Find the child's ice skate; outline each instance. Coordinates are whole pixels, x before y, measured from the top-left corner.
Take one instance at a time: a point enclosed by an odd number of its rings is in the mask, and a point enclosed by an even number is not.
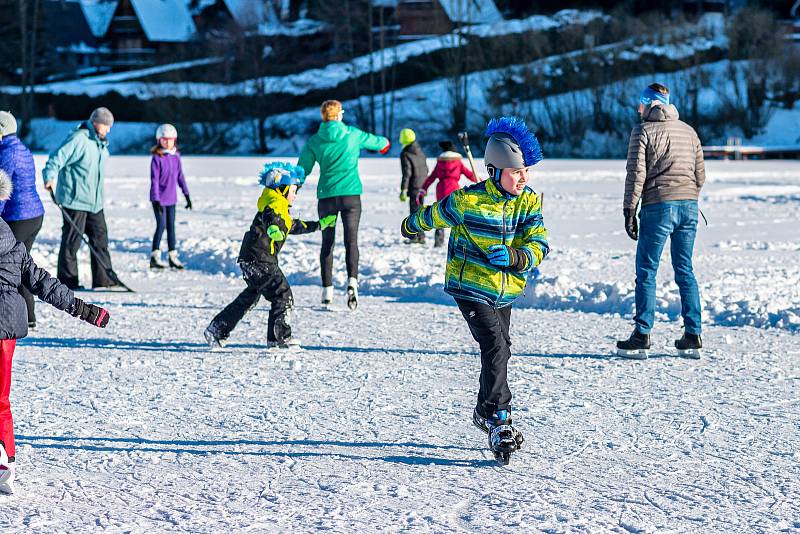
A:
[[[700,335],[691,334],[685,332],[680,340],[675,340],[675,346],[680,356],[693,359],[701,359],[702,340]]]
[[[224,347],[225,343],[225,338],[221,337],[219,333],[213,324],[208,326],[205,330],[203,334],[206,341],[208,343],[209,349],[213,350],[218,349]]]
[[[348,278],[347,297],[347,305],[349,309],[355,311],[358,306],[358,282],[356,278],[352,277]]]
[[[485,433],[490,433],[489,425],[487,422],[487,420],[478,413],[477,408],[473,409],[473,424],[479,429]],[[524,442],[524,437],[522,433],[517,429],[512,427],[516,444],[516,448],[519,450]]]
[[[518,448],[515,430],[512,425],[512,421],[508,410],[497,410],[492,417],[486,420],[487,426],[489,430],[488,435],[488,444],[490,449],[493,453],[496,460],[503,465],[509,465],[511,453],[515,452]]]
[[[169,250],[168,255],[169,267],[175,269],[180,270],[184,270],[184,265],[179,259],[177,250]]]
[[[151,253],[149,268],[155,270],[162,270],[167,268],[167,264],[164,263],[161,258],[161,254],[160,250],[153,250]]]
[[[644,360],[648,358],[650,346],[650,336],[647,334],[642,334],[635,328],[633,332],[627,340],[617,341],[617,355],[624,358]]]
[[[15,489],[14,483],[15,477],[15,462],[9,460],[6,452],[4,446],[0,443],[0,494],[13,494]]]

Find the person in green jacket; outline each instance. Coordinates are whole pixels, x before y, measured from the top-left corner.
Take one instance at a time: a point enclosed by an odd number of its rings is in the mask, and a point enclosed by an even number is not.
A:
[[[477,403],[473,412],[473,423],[489,435],[489,447],[503,463],[507,463],[511,452],[519,448],[523,441],[522,434],[512,426],[510,404],[512,396],[507,379],[507,366],[511,355],[510,324],[512,304],[524,291],[529,274],[549,252],[547,233],[542,216],[541,196],[527,186],[531,167],[543,159],[540,143],[521,120],[509,116],[491,120],[484,135],[488,138],[484,159],[490,179],[454,192],[438,202],[404,219],[401,228],[402,235],[410,239],[422,232],[437,228],[451,228],[445,276],[445,292],[453,296],[481,352],[481,368]]]
[[[111,260],[108,248],[108,232],[103,210],[104,206],[103,192],[105,163],[109,155],[107,135],[113,124],[113,116],[107,108],[101,107],[93,111],[88,121],[81,123],[68,136],[58,149],[51,153],[43,171],[44,188],[55,192],[56,199],[63,209],[62,235],[57,267],[57,278],[71,289],[80,289],[77,256],[83,233],[87,237],[100,258],[91,253],[92,287],[114,287],[115,283],[104,268],[103,264],[111,269]],[[81,231],[77,233],[72,225],[66,220],[68,215]]]
[[[315,164],[319,163],[320,175],[317,187],[318,213],[320,218],[340,213],[344,229],[345,255],[348,278],[347,290],[348,308],[355,310],[358,304],[357,282],[359,253],[357,240],[361,211],[362,184],[358,172],[358,160],[362,149],[387,153],[390,147],[390,141],[384,137],[364,132],[341,121],[344,113],[341,102],[327,99],[321,106],[322,122],[317,133],[308,140],[301,153],[298,164],[309,175]],[[323,288],[322,301],[323,305],[331,304],[333,292],[332,270],[335,226],[322,230],[322,243],[320,255],[321,276]]]

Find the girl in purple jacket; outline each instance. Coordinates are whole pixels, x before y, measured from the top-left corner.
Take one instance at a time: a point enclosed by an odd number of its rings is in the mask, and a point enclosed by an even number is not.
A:
[[[177,131],[172,124],[161,124],[156,132],[157,145],[152,148],[150,197],[156,220],[156,227],[153,240],[150,264],[150,269],[163,269],[168,266],[161,260],[160,243],[165,227],[167,232],[169,266],[176,269],[185,268],[178,258],[175,236],[175,206],[177,202],[177,189],[179,185],[186,200],[185,209],[192,209],[192,205],[189,192],[183,172],[180,157],[176,147]]]

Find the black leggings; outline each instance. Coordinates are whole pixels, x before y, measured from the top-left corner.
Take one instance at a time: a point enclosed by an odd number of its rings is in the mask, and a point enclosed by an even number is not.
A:
[[[6,221],[17,241],[22,242],[25,246],[28,253],[30,253],[34,242],[42,226],[43,216],[39,216],[34,218],[16,221]],[[35,322],[35,301],[33,296],[24,286],[20,286],[18,290],[25,300],[27,308],[28,322]]]
[[[157,207],[154,202],[153,207],[156,223],[156,227],[153,239],[152,250],[159,250],[163,233],[166,227],[168,246],[168,251],[176,250],[175,225],[175,205]]]
[[[333,214],[339,214],[343,225],[344,231],[345,257],[348,277],[357,278],[358,274],[359,253],[358,246],[358,230],[361,213],[361,200],[359,195],[347,195],[318,199],[318,214],[320,218]],[[335,239],[335,226],[322,230],[322,243],[320,255],[321,276],[323,288],[332,286],[333,251]]]

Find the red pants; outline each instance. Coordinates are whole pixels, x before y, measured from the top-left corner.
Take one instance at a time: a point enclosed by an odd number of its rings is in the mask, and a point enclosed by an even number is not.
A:
[[[0,441],[2,441],[6,452],[9,457],[15,456],[15,448],[13,426],[13,419],[11,411],[9,398],[11,382],[12,360],[16,344],[16,339],[8,339],[4,340],[0,340]]]

